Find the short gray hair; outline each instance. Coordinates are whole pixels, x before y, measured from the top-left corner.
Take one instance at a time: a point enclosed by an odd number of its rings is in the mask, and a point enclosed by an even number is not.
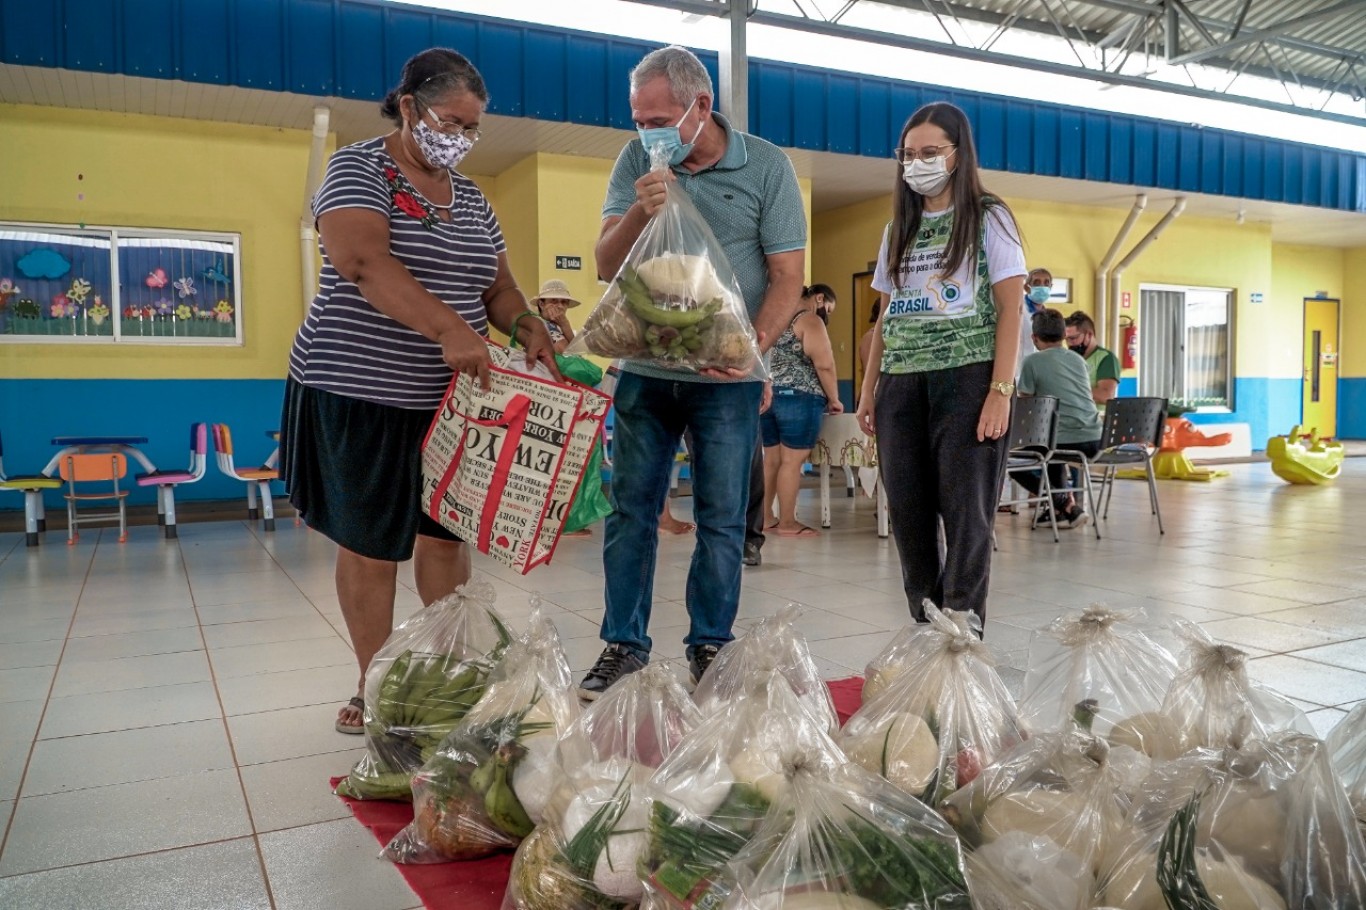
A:
[[[698,95],[705,94],[714,99],[713,85],[710,75],[700,60],[692,51],[676,44],[649,52],[630,73],[630,87],[633,94],[647,83],[661,76],[668,79],[675,102],[683,106],[690,105]]]

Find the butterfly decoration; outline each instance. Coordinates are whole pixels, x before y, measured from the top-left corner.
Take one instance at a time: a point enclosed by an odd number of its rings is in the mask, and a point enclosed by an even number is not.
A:
[[[206,282],[220,284],[231,284],[231,278],[225,273],[225,261],[221,258],[217,258],[213,265],[203,270],[200,277]]]
[[[164,269],[159,267],[148,273],[144,280],[147,287],[155,289],[164,288],[168,282],[168,276]]]
[[[198,292],[194,285],[194,278],[186,276],[176,280],[172,285],[178,293],[179,297],[183,299],[195,296]]]
[[[66,296],[73,305],[84,305],[86,297],[91,293],[92,286],[89,282],[80,278],[76,278],[66,292]]]

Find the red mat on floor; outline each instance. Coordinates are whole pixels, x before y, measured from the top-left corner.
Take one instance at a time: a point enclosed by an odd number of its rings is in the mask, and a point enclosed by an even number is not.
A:
[[[509,853],[478,861],[429,865],[397,865],[398,870],[428,910],[500,910],[513,856]],[[359,801],[341,797],[359,822],[370,830],[382,848],[414,818],[410,804],[381,801]],[[828,682],[841,724],[859,708],[863,680],[856,677]],[[334,788],[342,778],[333,778],[330,785]]]

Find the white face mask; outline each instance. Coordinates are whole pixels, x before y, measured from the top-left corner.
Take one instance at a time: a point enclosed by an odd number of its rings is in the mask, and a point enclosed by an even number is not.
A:
[[[473,142],[462,134],[449,135],[439,132],[428,125],[424,119],[420,118],[412,131],[415,140],[424,157],[432,167],[449,169],[455,168],[473,147]]]
[[[927,197],[932,197],[941,193],[949,181],[951,174],[947,168],[947,156],[941,156],[928,161],[917,159],[903,163],[903,180],[912,191]]]

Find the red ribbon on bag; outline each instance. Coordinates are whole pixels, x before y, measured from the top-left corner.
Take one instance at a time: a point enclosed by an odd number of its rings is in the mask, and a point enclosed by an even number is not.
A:
[[[490,488],[481,514],[479,539],[475,545],[480,553],[489,553],[493,526],[516,452],[516,444],[523,432],[531,409],[531,400],[524,394],[511,397],[501,417],[491,420],[482,420],[465,415],[466,423],[487,427],[503,427],[508,431],[495,466]],[[454,456],[433,493],[429,513],[431,518],[440,523],[440,505],[461,464],[467,434],[463,433]]]

